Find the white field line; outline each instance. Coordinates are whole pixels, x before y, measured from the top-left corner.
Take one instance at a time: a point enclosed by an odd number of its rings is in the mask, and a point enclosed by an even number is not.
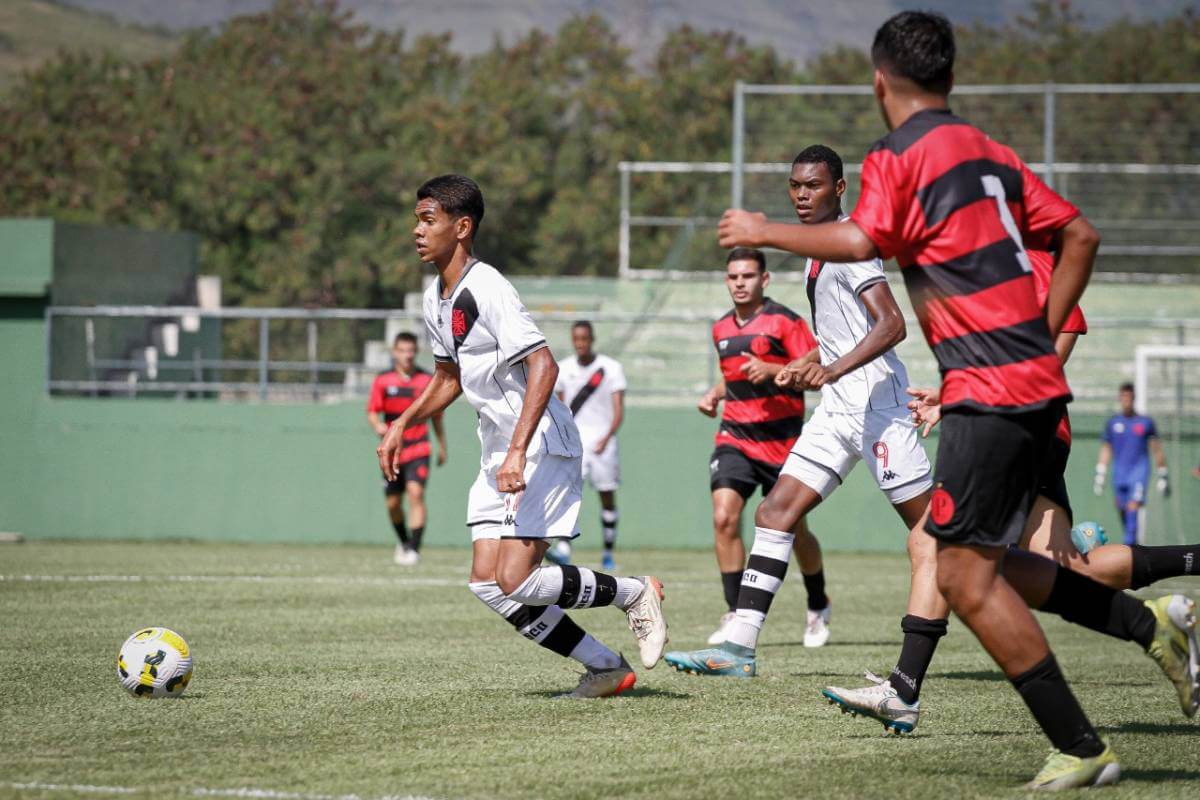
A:
[[[234,788],[201,788],[184,789],[184,795],[192,797],[211,797],[250,798],[260,800],[433,800],[429,797],[416,795],[397,795],[365,796],[354,794],[329,794],[290,792],[246,787]],[[54,792],[68,794],[111,794],[126,795],[144,793],[161,794],[161,787],[130,787],[81,784],[47,783],[31,781],[0,783],[0,786],[18,791]]]

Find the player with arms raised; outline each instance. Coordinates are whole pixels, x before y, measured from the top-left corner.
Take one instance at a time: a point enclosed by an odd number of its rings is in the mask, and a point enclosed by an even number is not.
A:
[[[620,482],[619,452],[617,434],[624,417],[624,397],[627,386],[623,368],[616,359],[594,352],[594,329],[589,321],[579,320],[571,328],[572,344],[576,354],[559,362],[559,375],[555,390],[558,398],[566,403],[573,414],[583,442],[582,476],[598,493],[601,506],[601,525],[603,540],[602,569],[611,570],[615,568],[614,554],[618,517],[615,494]],[[556,563],[568,563],[570,556],[570,545],[563,539],[547,551],[547,557]]]
[[[1048,599],[1036,607],[1097,628],[1119,627],[1134,640],[1154,640],[1160,622],[1143,603],[1038,556],[1009,548],[1022,534],[1037,491],[1040,466],[1070,394],[1053,341],[1085,288],[1099,242],[1098,234],[1076,208],[1045,186],[1015,154],[950,112],[947,101],[953,82],[954,42],[950,23],[938,13],[904,12],[889,19],[877,32],[872,49],[875,94],[891,133],[875,144],[863,164],[861,195],[850,222],[802,226],[770,223],[762,214],[728,210],[718,227],[721,246],[772,246],[823,261],[861,261],[876,257],[896,257],[925,335],[941,367],[944,411],[927,531],[938,539],[938,588],[1010,680],[1056,749],[1030,785],[1042,789],[1116,782],[1121,771],[1111,747],[1102,741],[1067,685],[1041,629],[1025,603],[1040,588]],[[1052,243],[1059,256],[1044,313],[1039,303],[1023,239]],[[1182,620],[1189,632],[1195,619]]]
[[[823,263],[809,259],[807,287],[819,349],[819,361],[805,355],[776,374],[774,384],[800,391],[819,388],[823,399],[789,453],[778,480],[756,512],[754,544],[737,601],[737,619],[721,649],[666,653],[665,660],[677,669],[696,673],[750,677],[756,673],[755,647],[766,616],[786,574],[793,527],[840,485],[859,460],[869,463],[875,479],[909,530],[909,547],[914,573],[927,572],[929,591],[914,594],[900,626],[905,635],[904,654],[891,680],[915,701],[919,687],[908,677],[921,669],[925,653],[933,654],[929,642],[945,634],[947,608],[935,585],[936,543],[921,527],[932,484],[930,464],[908,419],[905,369],[892,348],[907,334],[902,313],[890,291],[879,259],[853,263]],[[841,157],[827,146],[813,145],[795,157],[789,181],[789,197],[803,225],[845,220],[840,201],[846,187]]]
[[[410,566],[417,564],[426,521],[425,489],[429,474],[430,448],[427,424],[409,426],[405,431],[398,478],[394,481],[384,480],[384,490],[387,509],[398,540],[393,559],[397,565]],[[377,376],[372,385],[367,408],[368,421],[378,436],[383,437],[391,424],[411,405],[427,386],[431,378],[430,374],[414,364],[419,345],[416,336],[408,332],[400,332],[394,339],[392,349],[394,368]],[[441,413],[430,418],[438,441],[437,465],[443,465],[446,460],[446,440]],[[408,502],[407,525],[404,504],[405,497]]]
[[[549,541],[578,536],[578,513],[582,495],[581,442],[569,410],[552,395],[558,369],[546,342],[511,284],[493,267],[473,257],[473,240],[484,213],[483,196],[474,181],[460,175],[445,175],[428,180],[417,192],[414,235],[418,257],[436,268],[439,278],[424,292],[423,311],[436,364],[435,375],[423,394],[394,422],[377,451],[380,466],[391,481],[398,475],[405,430],[440,412],[463,393],[478,415],[482,468],[469,493],[467,523],[473,534],[470,591],[533,642],[585,665],[586,671],[571,697],[613,696],[632,686],[637,678],[625,659],[584,632],[562,610],[613,605],[623,610],[638,641],[642,664],[649,669],[659,660],[668,635],[661,609],[662,585],[657,579],[616,577],[573,566],[540,565]]]
[[[739,527],[746,500],[760,487],[764,497],[772,491],[791,446],[804,428],[804,391],[774,384],[774,379],[789,361],[814,356],[817,344],[804,320],[789,308],[764,295],[771,278],[762,251],[738,247],[727,254],[726,285],[735,307],[717,320],[711,331],[723,379],[703,396],[697,407],[706,416],[716,416],[718,405],[725,402],[709,466],[715,548],[727,609],[716,631],[707,638],[710,645],[723,643],[737,618],[737,605],[746,556]],[[807,613],[804,646],[823,647],[829,636],[830,603],[826,593],[820,546],[801,519],[795,523],[794,550],[799,561],[807,593]]]

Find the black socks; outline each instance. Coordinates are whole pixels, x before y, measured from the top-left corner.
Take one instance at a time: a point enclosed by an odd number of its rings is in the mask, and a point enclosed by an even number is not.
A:
[[[809,610],[814,611],[822,610],[830,604],[825,593],[825,580],[822,568],[812,575],[802,574],[802,578],[807,592],[807,606]]]
[[[1026,672],[1010,680],[1026,703],[1035,719],[1055,747],[1064,753],[1082,758],[1094,757],[1103,752],[1104,746],[1067,684],[1053,655],[1049,654],[1045,659]]]
[[[919,696],[921,686],[939,639],[947,634],[947,620],[941,619],[931,620],[912,615],[905,615],[900,623],[904,636],[900,657],[889,678],[890,683],[904,702],[910,704],[916,702]]]
[[[424,526],[412,528],[410,539],[410,546],[413,551],[419,551],[422,541],[424,530]]]
[[[1112,589],[1084,576],[1062,567],[1058,567],[1054,584],[1046,601],[1038,610],[1058,615],[1068,621],[1123,640],[1136,642],[1146,649],[1153,640],[1156,622],[1153,612],[1140,600],[1122,591]]]
[[[407,546],[409,543],[409,535],[405,524],[403,521],[397,522],[393,521],[392,524],[396,534],[400,543]]]
[[[1191,575],[1200,575],[1200,545],[1158,546],[1131,545],[1132,557],[1132,573],[1131,588],[1136,590],[1167,578]]]
[[[720,572],[723,586],[725,600],[729,611],[736,610],[743,572],[740,570],[732,572]]]

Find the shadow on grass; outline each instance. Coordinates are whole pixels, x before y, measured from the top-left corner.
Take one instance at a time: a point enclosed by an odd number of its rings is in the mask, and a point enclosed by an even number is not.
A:
[[[1126,722],[1115,725],[1099,727],[1098,730],[1105,733],[1144,734],[1179,734],[1195,736],[1200,735],[1200,728],[1193,723],[1162,723],[1140,722]]]
[[[938,678],[954,680],[989,681],[998,682],[1002,681],[1007,682],[1007,679],[1002,672],[995,670],[977,670],[975,671],[953,671],[938,673],[933,673],[927,676],[930,678]]]
[[[829,641],[822,647],[881,647],[885,646],[892,647],[899,647],[902,642],[894,641]],[[790,642],[781,642],[759,643],[758,649],[775,648],[803,647],[803,641],[794,641]]]
[[[677,700],[685,700],[692,699],[692,695],[678,692],[650,687],[636,687],[620,693],[620,698],[642,697],[647,698],[659,698]],[[535,691],[525,693],[525,697],[537,697],[551,699],[565,698],[565,693],[561,691]]]
[[[1134,781],[1159,782],[1171,780],[1192,781],[1200,779],[1200,772],[1188,770],[1158,769],[1128,769],[1122,768],[1121,775],[1121,782]]]

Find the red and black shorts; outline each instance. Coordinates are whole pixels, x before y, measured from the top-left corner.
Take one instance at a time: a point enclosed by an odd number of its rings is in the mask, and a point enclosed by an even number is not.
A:
[[[1063,402],[1057,401],[1035,411],[1007,414],[960,408],[949,409],[944,414],[933,478],[934,483],[927,532],[943,542],[1005,548],[1019,541],[1040,486],[1050,454],[1049,449],[1064,406]]]
[[[397,473],[396,481],[390,481],[383,477],[385,495],[398,494],[404,493],[407,482],[414,482],[423,486],[427,483],[429,472],[429,456],[422,456],[401,463]]]
[[[771,491],[778,479],[782,465],[774,465],[753,459],[735,447],[727,445],[718,445],[710,458],[710,490],[728,488],[737,491],[744,501],[753,494],[756,488],[760,486],[764,497]]]

